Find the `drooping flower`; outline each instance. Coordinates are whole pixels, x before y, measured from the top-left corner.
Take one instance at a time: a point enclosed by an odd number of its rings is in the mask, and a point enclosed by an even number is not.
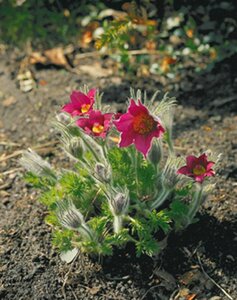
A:
[[[87,94],[85,94],[80,91],[73,91],[70,97],[71,101],[71,102],[64,105],[62,109],[62,111],[69,113],[72,117],[76,116],[80,116],[86,114],[88,114],[92,109],[95,99],[96,90],[95,88],[90,90],[89,91]]]
[[[117,130],[121,132],[119,147],[126,147],[134,143],[137,150],[142,153],[146,157],[151,147],[151,144],[153,137],[159,138],[163,133],[165,131],[158,119],[154,117],[150,114],[148,110],[139,100],[137,104],[132,98],[127,112],[120,117],[118,121],[114,121],[115,127],[116,125]]]
[[[215,172],[212,168],[212,167],[215,163],[207,160],[207,156],[205,153],[198,157],[191,155],[186,158],[186,166],[181,167],[177,172],[178,174],[182,174],[191,177],[196,181],[202,183],[205,177],[211,176],[215,176]]]
[[[129,204],[129,192],[127,188],[125,187],[122,191],[121,187],[116,190],[114,190],[109,200],[109,204],[112,214],[116,216],[117,215],[121,215],[126,214]]]
[[[77,126],[81,127],[85,132],[91,135],[100,137],[105,138],[108,131],[111,126],[111,120],[113,115],[112,113],[108,113],[102,114],[101,111],[91,111],[88,116],[88,118],[81,118],[76,121]]]

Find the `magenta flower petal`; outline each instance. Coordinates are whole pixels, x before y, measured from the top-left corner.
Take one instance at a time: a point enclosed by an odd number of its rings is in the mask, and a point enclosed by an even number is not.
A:
[[[140,135],[136,135],[135,138],[134,143],[136,147],[137,150],[141,152],[144,156],[146,159],[147,154],[149,151],[151,147],[151,143],[153,136],[154,135],[151,135],[147,137]]]
[[[211,170],[212,167],[215,163],[211,161],[207,163],[206,167],[207,171]]]
[[[203,164],[207,163],[207,157],[206,153],[203,153],[198,159],[201,164],[202,161]]]
[[[94,99],[96,94],[96,88],[94,88],[90,90],[89,91],[87,94],[88,97],[92,100],[93,100],[94,103]]]
[[[87,127],[89,123],[89,120],[86,118],[81,118],[77,120],[76,123],[77,126],[83,128]]]
[[[90,104],[91,101],[89,97],[83,93],[79,91],[73,91],[70,97],[72,103],[78,105],[78,104],[80,105],[85,103],[86,104]]]
[[[133,116],[127,113],[120,116],[119,120],[115,121],[114,122],[115,126],[116,126],[118,131],[125,131],[127,130],[129,126],[131,126],[133,120]]]
[[[215,171],[214,170],[210,170],[206,172],[206,176],[214,176],[215,175]]]
[[[71,103],[67,103],[69,104],[65,104],[62,109],[64,111],[68,113],[71,113],[75,110],[75,106]]]
[[[130,107],[129,105],[128,111],[131,115],[136,116],[141,113],[149,114],[149,113],[146,107],[139,101],[138,102],[139,105],[137,105],[135,101],[133,100],[135,99],[131,99]]]
[[[180,174],[187,175],[191,174],[189,168],[186,166],[181,167],[180,169],[178,169],[177,173]]]
[[[195,177],[195,181],[201,183],[203,182],[205,176],[204,175],[200,175]]]
[[[132,98],[130,101],[130,105],[127,112],[120,117],[119,120],[114,121],[115,127],[116,125],[117,130],[121,132],[121,139],[119,145],[121,147],[125,147],[134,144],[137,150],[143,154],[145,158],[151,147],[152,140],[154,137],[158,138],[163,134],[164,130],[159,121],[151,115],[146,107],[145,107],[139,100],[137,104]]]
[[[121,147],[126,147],[130,145],[134,142],[134,138],[133,134],[130,133],[132,132],[122,132],[121,137],[121,139],[119,145]]]
[[[191,155],[187,157],[186,156],[186,160],[187,166],[188,166],[192,168],[192,166],[196,164],[197,158],[195,156]]]

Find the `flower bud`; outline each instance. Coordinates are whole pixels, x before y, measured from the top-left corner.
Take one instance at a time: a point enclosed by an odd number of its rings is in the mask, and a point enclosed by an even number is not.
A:
[[[110,166],[107,166],[107,168],[104,164],[100,163],[96,163],[95,167],[95,171],[98,177],[106,182],[109,182],[111,178],[111,170]]]
[[[58,211],[57,209],[57,216],[59,221],[61,225],[68,229],[77,230],[82,224],[86,224],[85,223],[83,216],[80,212],[75,206],[72,201],[69,201],[63,200],[59,202],[57,202]]]
[[[177,169],[180,164],[181,160],[182,159],[176,158],[171,156],[171,157],[168,158],[166,164],[162,173],[162,182],[163,186],[169,189],[173,189],[180,179],[180,175],[178,174],[177,173]]]
[[[49,178],[54,179],[56,178],[56,177],[51,167],[51,165],[34,151],[30,149],[27,150],[29,151],[24,151],[20,160],[20,164],[27,170],[39,176],[51,177]]]
[[[76,208],[72,201],[68,200],[63,200],[59,202],[57,202],[58,209],[56,213],[59,221],[61,225],[68,229],[78,231],[82,237],[90,240],[94,240],[97,238],[96,237],[86,223],[83,216],[80,211]]]
[[[153,145],[152,143],[152,147],[148,155],[149,160],[156,166],[158,165],[162,158],[163,154],[162,150],[162,146],[160,140],[154,140]]]
[[[127,189],[126,187],[125,192],[117,191],[115,191],[114,196],[113,195],[109,201],[110,208],[114,216],[122,215],[126,214],[129,204],[129,194]]]
[[[69,115],[63,112],[62,112],[56,115],[57,122],[58,121],[61,123],[65,124],[69,124],[71,123],[71,119]]]
[[[82,157],[83,153],[83,147],[81,142],[79,138],[75,137],[70,140],[68,138],[68,141],[64,143],[64,147],[66,151],[67,152],[75,158],[80,159]]]

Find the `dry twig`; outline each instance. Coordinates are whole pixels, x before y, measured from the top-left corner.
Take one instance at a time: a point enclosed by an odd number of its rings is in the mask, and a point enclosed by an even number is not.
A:
[[[207,274],[203,267],[203,265],[201,261],[200,257],[197,252],[197,258],[200,266],[203,273],[208,279],[212,281],[212,283],[218,287],[230,300],[234,300],[219,284],[212,278]]]
[[[51,151],[54,150],[54,147],[51,146],[56,145],[60,142],[58,141],[52,141],[54,142],[49,142],[42,145],[36,146],[31,148],[34,150],[35,150],[40,153],[46,153]],[[4,155],[4,153],[0,158],[0,162],[2,162],[8,160],[8,159],[16,157],[22,154],[25,150],[17,150],[12,153],[8,155]]]

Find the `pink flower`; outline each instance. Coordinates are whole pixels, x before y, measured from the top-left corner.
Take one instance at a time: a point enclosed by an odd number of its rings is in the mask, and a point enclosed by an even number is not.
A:
[[[180,168],[176,173],[181,174],[194,178],[195,181],[202,183],[205,177],[210,176],[214,176],[215,174],[214,170],[212,170],[212,166],[216,163],[207,160],[207,156],[205,153],[198,157],[196,157],[191,155],[186,158],[186,163],[187,165]]]
[[[89,114],[88,118],[81,118],[76,121],[77,126],[81,127],[85,132],[91,135],[100,137],[105,138],[107,133],[111,126],[111,121],[113,114],[111,113],[102,114],[101,111],[91,111]]]
[[[88,113],[92,108],[95,101],[95,97],[96,89],[92,89],[86,94],[85,94],[80,91],[73,91],[70,97],[71,101],[71,102],[63,106],[62,111],[64,111],[70,114],[72,117],[77,116],[83,115]]]
[[[136,148],[139,152],[143,153],[145,158],[151,147],[151,144],[153,137],[159,138],[165,130],[161,125],[158,120],[151,115],[146,107],[138,100],[138,105],[132,98],[128,110],[128,112],[124,114],[120,117],[118,121],[114,121],[114,123],[117,128],[117,130],[121,132],[121,136],[119,146],[122,147],[126,147],[134,143]]]

